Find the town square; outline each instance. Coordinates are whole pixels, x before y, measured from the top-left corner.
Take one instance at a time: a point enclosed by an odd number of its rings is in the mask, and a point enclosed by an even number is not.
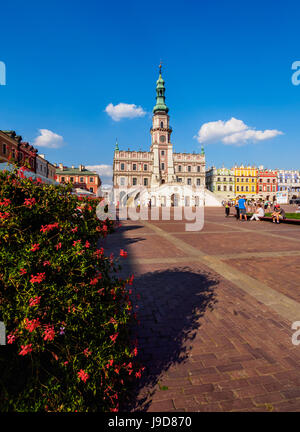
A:
[[[240,2],[166,1],[105,3],[101,1],[39,3],[33,0],[26,5],[17,0],[3,6],[4,14],[15,17],[15,34],[8,34],[9,22],[3,24],[4,41],[0,53],[0,413],[89,413],[108,414],[106,428],[141,429],[172,428],[196,430],[204,413],[251,413],[300,412],[300,157],[299,146],[300,57],[296,39],[296,28],[300,7],[294,0],[292,8],[267,1]],[[24,35],[21,23],[29,23]]]

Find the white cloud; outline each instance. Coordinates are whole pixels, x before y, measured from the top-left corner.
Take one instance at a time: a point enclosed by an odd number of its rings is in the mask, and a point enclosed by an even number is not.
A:
[[[107,184],[111,185],[112,183],[113,169],[112,165],[109,165],[101,164],[99,165],[92,165],[86,166],[87,169],[95,172],[99,174],[100,178],[101,178],[102,184]]]
[[[114,106],[111,102],[105,109],[105,112],[115,121],[119,121],[124,118],[130,118],[143,117],[146,113],[143,109],[142,107],[138,107],[134,104],[119,103],[119,104]]]
[[[196,137],[199,143],[203,143],[214,142],[219,140],[227,145],[232,145],[241,146],[246,144],[250,141],[254,142],[266,140],[283,134],[284,133],[275,129],[262,131],[248,126],[241,120],[232,117],[229,121],[224,121],[220,120],[203,124],[200,129]]]
[[[62,136],[55,133],[47,129],[40,129],[39,131],[40,135],[35,139],[34,144],[34,145],[39,147],[54,148],[59,148],[63,146],[64,145],[63,138]]]

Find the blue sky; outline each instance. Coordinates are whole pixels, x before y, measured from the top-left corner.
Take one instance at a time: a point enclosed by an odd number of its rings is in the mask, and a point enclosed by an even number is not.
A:
[[[158,75],[158,63],[163,60],[163,77],[166,83],[166,102],[170,109],[170,123],[173,128],[172,141],[176,152],[200,151],[200,139],[205,146],[207,165],[231,166],[235,163],[262,164],[270,168],[300,168],[300,86],[292,85],[292,62],[300,61],[299,38],[300,6],[298,1],[215,1],[190,0],[184,1],[76,1],[11,1],[1,5],[1,17],[0,61],[6,64],[6,86],[0,86],[0,129],[14,129],[26,140],[33,142],[40,134],[40,130],[47,130],[37,142],[58,148],[37,147],[50,161],[65,164],[112,165],[114,144],[117,136],[120,148],[149,150],[150,144],[151,111],[155,103],[155,85]],[[115,107],[120,103],[142,107],[142,116],[115,121],[104,110],[110,103]],[[101,171],[109,176],[109,166]],[[241,133],[230,140],[230,133]],[[220,135],[214,135],[216,127]]]

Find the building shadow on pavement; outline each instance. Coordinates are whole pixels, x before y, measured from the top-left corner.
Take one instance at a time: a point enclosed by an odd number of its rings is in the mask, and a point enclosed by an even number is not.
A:
[[[126,404],[122,407],[120,411],[146,411],[151,402],[151,396],[155,387],[158,383],[162,373],[175,366],[184,363],[188,358],[192,343],[200,324],[199,320],[208,310],[212,310],[216,301],[215,288],[219,282],[208,275],[192,271],[188,268],[182,267],[168,270],[149,272],[136,278],[134,284],[135,293],[140,295],[141,299],[137,300],[139,325],[132,329],[133,334],[138,340],[139,351],[138,359],[145,368],[142,378],[128,394],[129,398]]]

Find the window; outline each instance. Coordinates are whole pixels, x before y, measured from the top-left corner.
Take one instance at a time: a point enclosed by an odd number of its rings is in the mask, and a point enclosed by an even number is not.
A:
[[[133,186],[137,185],[137,178],[133,178]]]
[[[247,185],[246,188],[247,193],[249,189]]]
[[[12,156],[14,160],[15,158],[15,149],[12,150]]]
[[[201,184],[201,179],[199,178],[197,178],[197,186],[200,186]]]
[[[84,178],[82,177],[80,177],[80,183],[84,183]]]
[[[161,169],[164,170],[165,168],[165,164],[163,163],[161,163]]]
[[[61,177],[61,182],[65,182],[65,177]]]
[[[4,155],[5,155],[7,151],[7,147],[6,144],[3,144],[2,149],[4,151],[2,151]]]
[[[161,153],[162,156],[166,155],[165,154],[164,150],[162,150]]]
[[[187,184],[190,185],[191,185],[192,181],[191,183],[191,178],[188,178],[187,180]]]
[[[197,166],[197,172],[200,172],[200,166]]]
[[[230,182],[232,182],[232,178],[230,176],[229,181]]]
[[[221,187],[222,186],[218,185],[217,190],[220,191],[221,191]]]
[[[255,188],[256,187],[252,186],[252,192],[255,192]]]
[[[238,178],[235,180],[238,182],[241,180]]]
[[[120,179],[120,185],[123,186],[125,185],[125,179],[126,178],[122,177]]]
[[[262,186],[259,186],[259,191],[262,191]]]
[[[244,186],[241,186],[241,191],[244,191]]]
[[[255,179],[253,177],[251,181],[252,181],[253,184],[255,181]]]
[[[73,183],[74,183],[74,177],[70,177],[70,182]]]
[[[148,168],[147,164],[144,164],[144,171],[147,171],[147,167]]]
[[[226,177],[225,178],[224,176],[223,181],[226,182]]]
[[[231,187],[230,185],[229,189],[232,193],[233,190],[232,185]]]
[[[92,177],[90,177],[90,182],[93,183],[94,182],[94,178]]]
[[[144,186],[148,186],[148,178],[144,178]]]
[[[178,167],[178,171],[181,172],[182,168],[180,164]]]
[[[227,189],[226,185],[224,185],[223,188],[224,191],[228,190]]]
[[[270,183],[270,179],[268,177],[267,182],[268,183]]]
[[[137,167],[136,164],[132,164],[134,165],[132,166],[134,171],[136,171]]]
[[[162,128],[164,128],[164,125],[162,121],[160,124],[161,129]]]
[[[237,185],[236,190],[239,191],[239,186],[238,187]]]
[[[90,186],[89,191],[93,193],[94,191],[93,187],[91,187]]]
[[[218,177],[217,180],[218,182],[221,181],[220,177]]]
[[[121,163],[120,167],[123,172],[125,168],[125,164],[123,163]]]
[[[248,180],[250,179],[246,178],[246,182],[250,181]]]
[[[191,172],[191,166],[188,166],[188,172]]]

